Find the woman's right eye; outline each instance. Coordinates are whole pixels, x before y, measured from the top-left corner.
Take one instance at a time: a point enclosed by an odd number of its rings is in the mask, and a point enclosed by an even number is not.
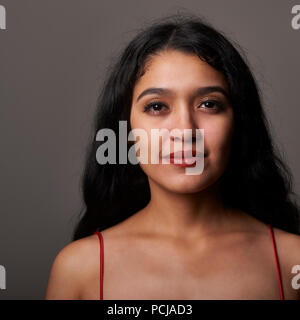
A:
[[[168,109],[166,105],[160,102],[153,102],[149,104],[144,107],[144,112],[150,112],[152,114],[160,114],[163,109]]]

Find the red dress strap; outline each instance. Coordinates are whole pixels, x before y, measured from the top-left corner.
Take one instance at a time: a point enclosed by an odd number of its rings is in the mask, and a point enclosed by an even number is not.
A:
[[[96,231],[95,230],[94,234],[97,234],[99,238],[100,242],[100,300],[103,300],[103,272],[104,274],[103,261],[104,252],[103,245],[103,237],[101,233],[102,232]]]
[[[275,258],[276,264],[277,272],[279,283],[280,294],[281,300],[284,300],[283,289],[281,277],[280,271],[280,267],[279,265],[277,252],[275,239],[272,226],[270,225],[272,224],[268,224],[269,226],[272,239],[273,246]]]

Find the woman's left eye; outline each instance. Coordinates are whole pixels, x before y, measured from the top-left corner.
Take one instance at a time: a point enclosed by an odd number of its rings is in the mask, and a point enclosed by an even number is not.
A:
[[[222,103],[218,101],[214,100],[206,100],[201,103],[199,107],[203,105],[205,106],[205,109],[210,109],[215,110],[222,109],[224,107]]]

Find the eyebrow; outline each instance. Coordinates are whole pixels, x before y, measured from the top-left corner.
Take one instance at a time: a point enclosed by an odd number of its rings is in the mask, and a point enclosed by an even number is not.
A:
[[[229,99],[229,96],[227,92],[222,87],[218,86],[207,86],[205,87],[201,87],[197,88],[195,92],[195,96],[207,94],[207,93],[218,92],[222,93],[225,97]],[[172,92],[172,90],[165,88],[158,88],[152,87],[143,91],[138,97],[136,101],[137,103],[143,96],[147,95],[154,94],[164,95],[162,94],[171,94]]]

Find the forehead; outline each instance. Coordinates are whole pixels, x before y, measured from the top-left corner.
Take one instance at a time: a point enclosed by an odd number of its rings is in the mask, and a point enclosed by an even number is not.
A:
[[[195,55],[183,53],[179,51],[171,50],[173,51],[165,51],[151,57],[145,66],[145,72],[135,85],[133,93],[134,97],[135,97],[143,90],[147,87],[167,87],[177,92],[177,93],[189,91],[196,87],[207,86],[213,86],[217,85],[227,89],[227,84],[223,74],[215,69]]]

